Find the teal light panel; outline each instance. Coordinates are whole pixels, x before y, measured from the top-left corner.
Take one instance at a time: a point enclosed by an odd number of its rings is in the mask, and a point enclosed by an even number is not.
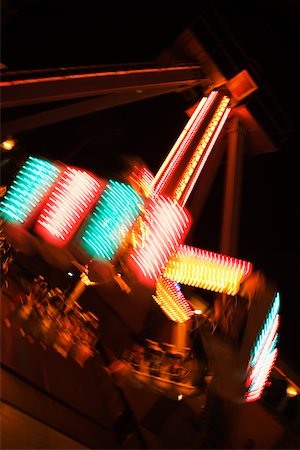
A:
[[[140,209],[139,205],[143,205],[143,200],[135,191],[131,186],[121,182],[110,180],[107,185],[82,235],[82,245],[93,258],[98,258],[107,260],[111,260],[121,244],[122,241],[140,213]]]
[[[46,195],[49,191],[52,185],[60,173],[60,169],[52,163],[45,160],[30,156],[17,174],[14,180],[8,189],[1,203],[0,208],[1,215],[5,221],[23,224],[25,222],[40,202]]]

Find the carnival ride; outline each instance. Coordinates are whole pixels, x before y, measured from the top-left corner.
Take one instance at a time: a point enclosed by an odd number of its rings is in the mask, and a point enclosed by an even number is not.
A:
[[[207,162],[216,149],[216,142],[225,125],[234,115],[228,90],[221,88],[212,90],[197,103],[186,125],[155,176],[146,167],[135,165],[125,181],[99,179],[94,173],[36,156],[29,157],[9,187],[1,203],[1,216],[5,235],[11,243],[22,250],[22,246],[30,246],[53,264],[73,263],[83,270],[78,283],[66,299],[66,309],[72,309],[87,285],[113,278],[124,292],[129,293],[137,284],[153,290],[153,299],[174,325],[173,341],[171,346],[148,340],[144,348],[128,349],[122,361],[130,366],[128,380],[176,399],[199,393],[199,380],[195,380],[188,339],[189,325],[195,314],[200,313],[183,293],[183,285],[230,296],[241,295],[250,296],[240,292],[240,285],[254,272],[251,262],[185,245],[185,239],[194,220],[185,206]],[[243,393],[237,402],[250,402],[260,399],[277,355],[280,297],[274,285],[266,280],[264,276],[259,276],[250,304],[246,325],[237,357],[238,361],[233,371],[240,374],[239,383],[243,385]]]

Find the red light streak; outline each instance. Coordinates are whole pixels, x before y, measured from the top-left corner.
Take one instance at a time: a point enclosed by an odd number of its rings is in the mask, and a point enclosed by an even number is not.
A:
[[[103,187],[97,179],[83,170],[67,167],[60,177],[50,193],[48,200],[38,219],[35,227],[35,231],[46,240],[58,246],[66,245],[99,197]]]

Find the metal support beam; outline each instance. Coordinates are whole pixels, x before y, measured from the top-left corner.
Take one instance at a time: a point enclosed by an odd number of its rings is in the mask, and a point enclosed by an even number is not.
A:
[[[165,67],[159,66],[140,69],[122,70],[105,70],[100,66],[94,71],[81,70],[73,68],[57,69],[57,73],[52,71],[26,72],[14,73],[4,72],[0,81],[1,93],[1,104],[3,109],[35,104],[103,95],[121,93],[137,90],[167,88],[175,90],[181,87],[193,87],[202,83],[206,78],[201,71],[199,65],[185,65]]]
[[[226,255],[237,256],[239,231],[240,203],[242,178],[243,148],[243,129],[240,121],[237,115],[233,115],[229,120],[227,134],[228,141],[227,154],[227,160],[225,178],[225,184],[223,204],[223,213],[220,244],[220,252]]]
[[[49,125],[78,117],[98,111],[134,102],[169,93],[174,91],[174,87],[160,87],[162,88],[146,89],[142,91],[135,91],[125,93],[105,95],[87,100],[73,103],[69,105],[59,107],[35,114],[27,116],[14,120],[2,123],[2,135],[11,135]]]
[[[188,208],[193,218],[193,222],[189,234],[189,239],[193,240],[198,238],[194,233],[198,233],[197,229],[198,223],[206,203],[209,194],[211,190],[224,156],[225,151],[224,136],[224,129],[221,136],[218,139],[205,165],[201,176],[198,180],[195,188],[191,194],[188,204]]]

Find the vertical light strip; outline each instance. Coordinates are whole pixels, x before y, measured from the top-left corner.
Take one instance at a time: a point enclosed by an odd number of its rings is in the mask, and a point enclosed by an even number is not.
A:
[[[176,188],[173,197],[178,201],[180,201],[183,192],[194,173],[201,157],[205,151],[217,130],[218,130],[218,126],[226,110],[226,108],[230,100],[228,96],[224,96],[221,100],[218,107],[215,112],[206,129],[202,136],[200,141],[195,150],[189,162],[186,167],[180,180],[178,180]],[[223,123],[226,121],[224,119]]]
[[[230,108],[227,108],[215,131],[214,135],[209,144],[204,154],[202,150],[198,158],[202,157],[201,161],[197,168],[191,175],[191,180],[190,184],[188,188],[183,195],[179,194],[179,200],[183,207],[185,205],[199,176],[200,175],[205,164],[210,154],[219,135],[222,129],[231,110]],[[199,145],[201,146],[201,142]]]
[[[1,203],[0,210],[3,216],[3,218],[9,222],[16,222],[22,224],[24,224],[39,204],[47,195],[52,185],[58,177],[60,170],[55,164],[42,159],[30,156],[28,159],[19,171]]]
[[[262,351],[265,345],[265,343],[270,332],[270,329],[276,321],[275,320],[278,314],[280,306],[280,296],[278,291],[275,297],[271,307],[265,320],[262,329],[259,334],[257,338],[253,348],[251,351],[251,366],[254,366],[257,360],[259,355]]]
[[[260,398],[262,394],[270,373],[275,363],[278,351],[275,347],[278,339],[279,317],[280,298],[279,293],[277,293],[253,348],[250,355],[248,374],[246,384],[249,387],[245,397],[247,402],[256,400]]]
[[[143,167],[142,171],[141,169],[140,179],[140,183],[143,190],[147,198],[150,198],[152,193],[152,188],[154,180],[154,177],[151,171],[145,167]]]
[[[205,116],[212,104],[218,93],[216,91],[212,91],[208,98],[203,102],[201,101],[199,105],[188,122],[189,128],[183,131],[174,145],[162,166],[165,170],[159,170],[154,180],[154,186],[153,190],[158,194],[162,193],[163,189],[171,178],[176,168],[180,163],[190,143],[197,132]]]
[[[259,374],[261,370],[268,355],[269,354],[273,351],[277,343],[278,339],[278,334],[277,332],[279,324],[279,315],[277,315],[276,320],[272,329],[269,334],[264,347],[263,348],[257,359],[257,360],[251,370],[249,377],[250,390],[251,390],[256,378]]]
[[[145,166],[140,167],[135,165],[132,171],[132,172],[129,176],[129,181],[132,186],[136,191],[138,193],[147,198],[149,198],[152,194],[152,188],[153,184],[154,176],[150,170]]]
[[[247,402],[255,401],[259,399],[261,396],[272,369],[273,368],[278,355],[278,350],[277,348],[273,350],[273,352],[268,354],[264,365],[261,369],[260,373],[258,375],[254,385],[253,385],[251,390],[247,392],[245,397]]]
[[[203,107],[207,99],[207,97],[203,97],[200,101],[192,115],[188,121],[180,135],[169,153],[158,171],[153,182],[153,186],[154,186],[158,183],[167,167],[171,166],[174,164],[172,162],[174,158],[179,146],[189,130],[192,124]]]
[[[92,207],[97,201],[104,186],[101,187],[100,182],[95,178],[85,171],[75,168],[67,167],[58,180],[50,194],[45,206],[37,220],[35,231],[46,240],[58,246],[66,245],[78,228]]]
[[[231,295],[235,295],[238,291],[241,283],[252,271],[252,263],[216,253],[195,248],[189,246],[181,245],[168,261],[163,273],[166,278],[180,283],[186,285]]]

